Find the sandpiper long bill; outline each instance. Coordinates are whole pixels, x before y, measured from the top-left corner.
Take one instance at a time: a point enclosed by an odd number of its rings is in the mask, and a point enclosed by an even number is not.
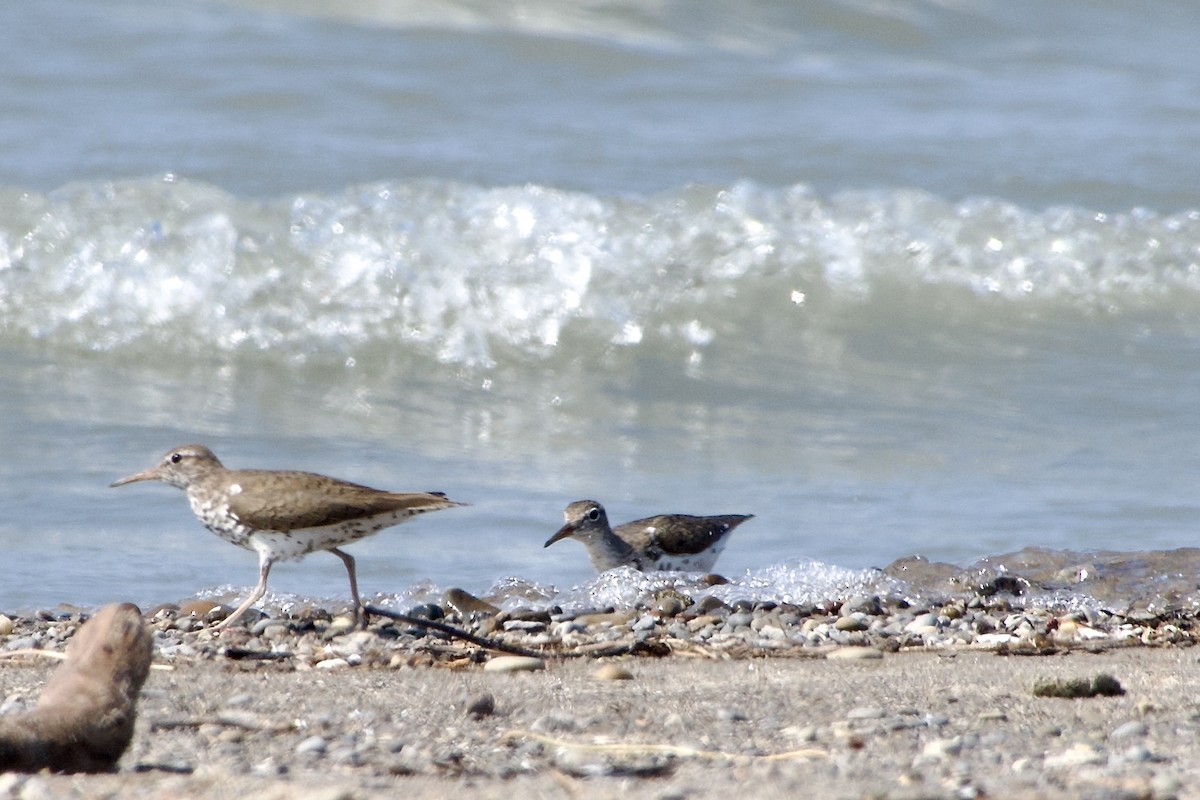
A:
[[[259,553],[259,580],[252,594],[217,627],[229,627],[265,594],[269,572],[276,560],[296,560],[316,550],[327,550],[342,559],[348,573],[357,620],[365,626],[366,616],[358,590],[354,557],[339,548],[424,513],[468,504],[450,500],[440,492],[396,493],[383,491],[310,472],[262,470],[229,470],[208,448],[196,444],[177,447],[167,452],[156,466],[113,482],[114,487],[140,481],[157,480],[185,490],[192,512],[211,531],[231,543]]]

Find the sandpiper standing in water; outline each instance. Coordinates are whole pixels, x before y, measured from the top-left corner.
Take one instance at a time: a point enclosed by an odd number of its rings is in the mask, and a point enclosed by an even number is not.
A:
[[[568,505],[564,513],[565,523],[545,544],[545,548],[564,538],[575,538],[584,544],[597,571],[602,572],[621,566],[628,566],[643,571],[661,570],[680,571],[710,571],[725,544],[727,535],[737,526],[753,517],[749,515],[698,516],[678,514],[663,514],[618,525],[615,529],[610,527],[604,507],[594,500],[579,500]]]
[[[356,616],[364,627],[367,619],[358,590],[354,557],[339,548],[426,512],[466,505],[449,499],[440,492],[396,493],[382,491],[307,471],[228,470],[207,447],[193,444],[173,448],[152,468],[115,481],[112,486],[156,479],[185,490],[192,512],[211,531],[231,543],[259,553],[259,580],[252,594],[217,627],[229,627],[265,594],[269,572],[276,560],[298,560],[315,550],[327,550],[340,558],[347,569]]]

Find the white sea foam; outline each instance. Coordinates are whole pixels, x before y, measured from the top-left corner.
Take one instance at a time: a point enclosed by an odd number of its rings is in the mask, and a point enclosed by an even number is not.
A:
[[[10,197],[0,227],[0,312],[4,339],[106,351],[152,346],[162,353],[262,351],[285,359],[403,354],[471,366],[491,366],[504,359],[550,359],[566,336],[592,349],[651,348],[695,360],[712,346],[810,348],[870,304],[927,306],[937,320],[1007,307],[1012,314],[1149,312],[1169,321],[1182,311],[1200,309],[1200,212],[1161,216],[1145,212],[1109,215],[1068,208],[1035,212],[990,199],[951,203],[921,192],[897,191],[819,197],[802,186],[779,191],[745,183],[723,188],[695,187],[644,200],[606,198],[533,186],[485,188],[440,181],[370,185],[336,195],[284,198],[263,204],[241,201],[209,186],[168,179],[74,186],[47,196]],[[777,336],[761,341],[762,315],[768,315]],[[860,315],[857,324],[871,326],[876,318]]]

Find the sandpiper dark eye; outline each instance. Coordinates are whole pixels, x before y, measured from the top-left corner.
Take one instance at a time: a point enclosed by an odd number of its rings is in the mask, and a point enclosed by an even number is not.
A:
[[[593,507],[588,511],[587,515],[587,519],[591,521],[598,521],[600,517],[600,512],[598,508]]]
[[[171,462],[176,464],[180,462],[183,458],[182,454],[178,453],[172,453],[170,459]]]

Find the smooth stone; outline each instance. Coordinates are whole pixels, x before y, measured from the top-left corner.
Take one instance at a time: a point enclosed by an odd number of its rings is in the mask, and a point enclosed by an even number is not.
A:
[[[840,616],[836,621],[834,625],[835,629],[842,631],[862,631],[867,630],[869,624],[865,616],[860,612],[855,612],[847,616]]]
[[[1042,765],[1047,769],[1068,769],[1088,765],[1102,764],[1106,760],[1104,756],[1094,748],[1084,743],[1077,743],[1063,752],[1058,754],[1046,756]]]
[[[773,625],[765,625],[758,632],[760,636],[764,639],[772,641],[781,641],[786,639],[786,632],[780,627]]]
[[[846,718],[852,720],[862,720],[881,719],[886,716],[885,710],[881,708],[871,707],[857,707],[847,712]]]
[[[843,604],[839,612],[841,616],[849,616],[856,613],[861,613],[866,615],[877,616],[883,613],[880,599],[876,596],[859,595],[848,598]]]
[[[1134,745],[1120,755],[1120,760],[1126,762],[1132,763],[1147,762],[1155,760],[1154,754],[1144,745]]]
[[[1143,722],[1134,720],[1120,725],[1109,734],[1109,738],[1115,739],[1145,736],[1148,732],[1148,726]]]
[[[178,617],[192,617],[203,620],[208,618],[220,609],[225,611],[222,617],[227,616],[233,609],[224,606],[221,603],[209,600],[191,600],[180,605],[178,613]]]
[[[963,738],[957,736],[951,738],[941,739],[937,739],[927,742],[924,747],[922,753],[923,757],[939,760],[956,757],[960,754],[963,746]]]
[[[489,693],[483,693],[468,702],[466,709],[467,716],[477,719],[495,714],[495,698]]]
[[[473,614],[494,615],[500,613],[500,609],[496,606],[481,599],[470,593],[458,588],[451,588],[446,590],[444,597],[445,603],[465,618]]]
[[[825,655],[826,660],[882,660],[884,656],[883,652],[873,647],[851,646],[845,646],[831,651]]]
[[[503,673],[510,672],[536,671],[545,669],[545,661],[539,658],[513,655],[503,655],[490,658],[484,665],[483,670],[489,672],[499,672]]]
[[[656,621],[655,617],[649,614],[645,614],[634,622],[631,627],[631,630],[635,631],[650,631],[655,627]]]
[[[549,714],[536,718],[531,724],[531,730],[540,733],[549,733],[572,732],[578,729],[579,723],[575,718],[562,714]]]
[[[917,616],[903,627],[905,631],[911,633],[922,633],[930,628],[937,629],[938,625],[938,616],[932,613],[926,613]]]
[[[14,623],[8,616],[0,614],[0,636],[6,636],[11,635],[14,629]]]
[[[729,612],[729,606],[717,598],[711,595],[707,595],[685,610],[694,616],[709,614],[724,614]]]
[[[617,612],[606,612],[581,614],[576,617],[577,620],[588,626],[609,625],[620,625],[625,623],[634,618],[634,612]]]
[[[681,599],[674,595],[670,595],[657,600],[651,612],[660,617],[673,617],[681,613],[684,609],[685,605]]]
[[[338,657],[339,658],[331,658],[319,662],[314,666],[318,669],[327,670],[332,670],[350,667],[350,663],[346,659]]]
[[[593,672],[592,676],[594,680],[609,681],[632,680],[634,677],[631,671],[620,665],[613,663],[607,663],[602,665]]]
[[[326,740],[322,737],[318,735],[313,735],[303,740],[296,746],[295,751],[297,755],[310,754],[321,755],[325,753],[327,746]]]
[[[746,612],[739,612],[728,615],[724,623],[732,629],[742,627],[749,627],[754,620],[753,614]]]

